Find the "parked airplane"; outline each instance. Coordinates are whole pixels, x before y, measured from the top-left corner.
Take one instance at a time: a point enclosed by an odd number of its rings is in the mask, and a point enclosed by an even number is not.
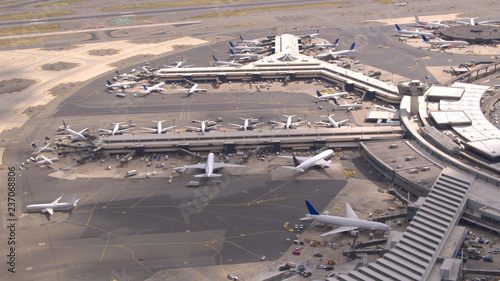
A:
[[[162,88],[162,87],[165,83],[163,82],[161,82],[151,87],[147,87],[147,86],[143,84],[144,91],[140,91],[141,94],[143,94],[142,97],[144,97],[148,95],[153,92],[160,92],[166,89]]]
[[[321,125],[327,125],[327,127],[339,128],[341,124],[346,122],[350,120],[348,119],[342,120],[337,122],[331,117],[335,115],[333,114],[329,115],[327,111],[327,117],[326,115],[328,122],[320,121],[316,122],[316,124]]]
[[[301,218],[301,220],[317,220],[329,224],[340,225],[340,227],[336,229],[320,235],[321,236],[325,236],[352,230],[363,229],[370,229],[379,230],[384,232],[390,230],[389,226],[383,223],[363,220],[359,219],[349,204],[350,203],[346,203],[347,217],[342,217],[327,215],[320,215],[319,213],[312,205],[309,201],[305,201],[309,212],[304,218]]]
[[[196,92],[205,92],[209,91],[206,89],[202,89],[198,88],[198,84],[194,84],[194,85],[190,87],[187,89],[179,89],[179,91],[186,91],[188,95],[189,95]]]
[[[423,35],[422,34],[422,38],[424,42],[433,46],[438,46],[441,48],[452,48],[456,46],[462,46],[470,44],[466,41],[450,41],[444,40],[440,38],[436,37],[437,40],[434,40],[432,41],[428,39]]]
[[[70,135],[62,135],[65,136],[71,137],[72,140],[76,140],[76,139],[80,140],[84,140],[87,138],[82,133],[89,129],[87,128],[86,128],[78,132],[75,131],[69,128],[69,126],[66,126],[66,125],[63,119],[64,130],[65,132],[69,134]]]
[[[480,22],[475,22],[475,19],[477,19],[477,17],[475,18],[472,17],[472,13],[471,11],[470,18],[469,16],[468,21],[463,21],[455,20],[452,22],[459,23],[465,25],[470,25],[472,26],[484,24],[491,22],[491,20],[484,21]]]
[[[68,210],[72,209],[77,206],[79,199],[76,199],[77,194],[75,193],[72,198],[68,202],[64,203],[58,203],[60,199],[62,199],[63,195],[51,203],[47,204],[36,204],[28,205],[25,207],[29,212],[32,211],[40,211],[43,213],[48,213],[49,215],[53,215],[54,210]]]
[[[282,167],[295,170],[297,171],[304,172],[308,169],[316,165],[325,167],[329,167],[339,169],[333,165],[329,162],[325,160],[325,159],[330,157],[334,155],[333,150],[329,149],[322,152],[312,157],[288,156],[280,156],[278,157],[293,159],[294,166],[280,166]],[[299,161],[303,161],[302,163]]]
[[[319,34],[319,28],[316,32],[317,33],[308,34],[301,37],[305,38],[312,38],[310,39],[317,37]]]
[[[327,48],[334,48],[338,46],[339,39],[338,37],[334,43],[326,43],[326,41],[325,41],[322,43],[313,44],[314,47],[321,50]]]
[[[45,145],[46,146],[41,147],[37,147],[37,146],[34,141],[31,145],[32,145],[32,146],[36,151],[38,153],[45,151],[53,151],[54,149],[50,147],[50,142]]]
[[[301,123],[307,122],[305,121],[292,122],[292,117],[294,117],[297,115],[290,115],[292,116],[284,115],[282,116],[287,117],[287,121],[285,122],[273,121],[276,123],[280,124],[284,126],[284,129],[292,129],[297,128],[295,127]]]
[[[150,130],[157,134],[161,134],[167,131],[176,127],[177,127],[177,125],[168,127],[167,128],[163,128],[162,126],[162,122],[165,122],[166,120],[157,121],[153,120],[153,122],[157,122],[157,127],[155,128],[142,127],[142,129]]]
[[[208,131],[214,129],[216,129],[219,125],[208,126],[207,123],[211,120],[202,120],[204,121],[197,120],[193,120],[193,122],[197,122],[200,123],[200,127],[184,126],[187,128],[191,129],[195,131],[201,132],[203,134]]]
[[[448,26],[449,25],[441,24],[441,20],[436,22],[430,22],[420,20],[418,16],[415,16],[415,22],[419,25],[420,25],[429,29],[444,28],[450,27]]]
[[[259,41],[255,40],[244,40],[242,36],[238,36],[240,37],[240,41],[237,42],[240,43],[252,45],[259,45],[263,44]]]
[[[40,155],[41,158],[43,158],[43,160],[38,160],[38,156],[36,162],[33,164],[38,165],[46,165],[53,164],[53,162],[59,161],[59,158],[56,157],[52,158],[48,158],[43,155]]]
[[[246,53],[237,54],[231,49],[229,49],[231,54],[230,57],[230,59],[247,60],[257,60],[262,58],[264,56],[257,54],[253,54],[248,52]]]
[[[213,62],[212,63],[219,66],[229,66],[240,67],[244,65],[242,64],[233,62],[235,61],[234,59],[230,61],[221,61],[217,60],[217,58],[213,55],[212,54],[213,60]]]
[[[120,129],[120,125],[124,122],[118,123],[111,122],[112,126],[113,124],[114,126],[112,130],[106,129],[99,129],[100,132],[105,132],[111,135],[116,135],[114,134],[127,132],[131,129]]]
[[[238,124],[228,123],[230,125],[238,127],[242,130],[247,131],[247,130],[251,130],[255,129],[258,125],[263,124],[263,122],[254,124],[251,124],[251,122],[252,118],[241,118],[239,119],[244,120],[244,124],[242,125]]]
[[[117,71],[115,71],[116,73],[115,79],[122,79],[133,80],[138,78],[137,76],[129,74],[119,74],[119,72]]]
[[[348,102],[344,101],[345,104],[343,105],[339,104],[335,99],[334,101],[335,107],[338,108],[346,108],[348,112],[349,111],[352,110],[356,108],[360,108],[364,106],[361,104],[348,104],[346,103]]]
[[[109,88],[125,88],[134,86],[137,82],[133,81],[128,82],[124,82],[112,84],[108,79],[106,87]]]
[[[343,96],[345,96],[349,94],[348,92],[343,92],[331,94],[321,94],[321,93],[318,89],[317,91],[317,97],[319,100],[323,100],[328,101],[330,99],[337,99]]]
[[[328,58],[337,59],[342,56],[346,56],[351,53],[355,52],[354,47],[355,47],[355,43],[353,43],[350,48],[351,49],[346,50],[336,51],[334,51],[330,49],[329,53],[325,54],[321,54],[316,56],[316,58],[321,59],[326,59]]]
[[[408,30],[404,30],[400,28],[398,24],[395,24],[397,33],[404,35],[410,36],[411,37],[415,37],[423,35],[433,38],[434,38],[435,35],[432,33],[426,32],[422,32],[417,29],[414,31]]]
[[[192,165],[186,165],[179,167],[174,168],[174,170],[187,169],[193,168],[200,169],[204,169],[206,173],[202,174],[195,175],[195,177],[202,177],[207,178],[216,177],[220,177],[223,175],[213,173],[215,168],[216,169],[217,169],[225,167],[238,167],[243,168],[247,166],[242,165],[228,164],[220,162],[221,163],[215,163],[215,158],[213,153],[209,153],[208,155],[207,162],[205,163],[200,163]]]
[[[176,68],[174,69],[181,68],[191,67],[195,65],[185,65],[185,62],[181,60],[180,61],[174,62],[173,61],[172,65],[166,67],[171,68]]]
[[[398,6],[403,7],[407,6],[410,2],[404,2],[402,3],[395,3],[394,6]]]
[[[242,53],[255,51],[258,50],[262,50],[265,48],[258,46],[233,46],[235,45],[231,42],[229,42],[230,46],[230,50],[231,48],[233,51]]]

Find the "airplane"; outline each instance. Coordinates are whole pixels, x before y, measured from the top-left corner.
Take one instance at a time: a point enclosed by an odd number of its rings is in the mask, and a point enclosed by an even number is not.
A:
[[[173,62],[172,65],[166,67],[171,68],[176,68],[174,69],[180,68],[191,67],[195,65],[184,65],[185,63],[184,61],[180,60],[181,61]]]
[[[43,213],[48,213],[49,215],[53,215],[54,210],[68,210],[72,209],[77,206],[79,199],[76,199],[77,194],[75,193],[71,199],[68,202],[64,203],[58,203],[59,201],[63,196],[63,195],[51,203],[47,204],[36,204],[28,205],[25,207],[29,212],[32,211],[40,211]]]
[[[472,26],[484,24],[491,22],[491,20],[484,21],[480,22],[475,22],[475,19],[477,19],[477,17],[475,18],[472,17],[472,11],[468,20],[470,21],[463,21],[455,20],[452,22],[459,23],[465,25],[470,25]]]
[[[336,229],[320,235],[321,236],[325,236],[352,230],[363,229],[368,229],[379,230],[384,232],[390,230],[389,226],[383,223],[372,221],[363,220],[359,219],[349,204],[350,203],[346,203],[347,217],[342,217],[327,215],[320,215],[318,211],[314,208],[310,202],[306,200],[305,202],[309,212],[305,217],[299,220],[317,220],[329,224],[340,225],[340,227]]]
[[[423,35],[422,34],[422,38],[424,42],[433,46],[439,46],[439,48],[452,48],[456,46],[462,46],[470,44],[466,41],[447,41],[440,38],[436,37],[437,40],[434,40],[432,41],[428,39]]]
[[[364,106],[361,104],[348,104],[346,103],[348,102],[344,101],[345,104],[343,105],[339,104],[335,99],[334,101],[335,107],[340,108],[346,108],[348,112],[349,111],[352,110],[356,108],[360,108]]]
[[[177,127],[177,125],[168,127],[166,128],[162,128],[162,122],[165,122],[166,120],[157,121],[153,120],[153,122],[157,122],[157,127],[155,128],[142,127],[142,129],[150,130],[157,134],[162,134],[162,133],[167,131],[173,128]]]
[[[243,165],[229,164],[228,164],[220,162],[221,163],[215,163],[215,159],[214,154],[212,152],[208,154],[207,162],[205,163],[200,163],[192,165],[186,165],[179,167],[174,168],[174,170],[186,169],[195,168],[200,169],[204,169],[206,173],[195,175],[195,177],[211,178],[214,177],[220,177],[223,175],[213,173],[214,169],[217,169],[225,167],[238,167],[242,168],[247,167]]]
[[[206,89],[202,89],[198,88],[198,84],[194,84],[194,85],[190,87],[187,89],[179,89],[179,91],[187,91],[188,96],[189,95],[196,92],[205,92],[209,91]]]
[[[321,50],[327,48],[334,48],[338,46],[339,39],[338,37],[334,43],[326,43],[326,41],[325,41],[322,43],[313,44],[314,47]]]
[[[33,164],[38,165],[46,165],[53,164],[53,162],[59,161],[59,158],[55,157],[53,158],[48,158],[42,155],[39,156],[44,159],[39,161],[37,156],[37,161]]]
[[[116,87],[125,88],[133,86],[138,83],[134,81],[126,82],[112,84],[108,79],[106,87],[111,89]]]
[[[247,130],[251,130],[255,129],[255,127],[261,124],[263,124],[263,122],[255,124],[251,124],[251,119],[253,118],[241,118],[239,119],[244,120],[244,124],[242,125],[230,123],[227,124],[238,127],[242,130],[247,131]]]
[[[34,149],[36,149],[36,152],[39,153],[45,151],[53,151],[54,149],[50,147],[50,142],[48,143],[43,147],[37,147],[37,146],[34,141],[32,144],[31,144]]]
[[[193,122],[197,122],[200,123],[200,127],[184,126],[187,128],[191,129],[195,131],[201,132],[203,134],[207,131],[217,128],[220,125],[208,126],[207,127],[207,122],[211,120],[202,120],[204,121],[197,120],[193,120]]]
[[[407,6],[410,2],[409,1],[407,2],[399,3],[395,3],[394,6],[398,6],[403,7]]]
[[[328,58],[337,59],[342,56],[345,56],[351,53],[355,52],[354,47],[355,47],[355,43],[353,43],[350,48],[351,49],[338,51],[333,51],[330,49],[329,53],[325,54],[321,54],[316,56],[316,58],[320,59],[324,59]]]
[[[310,39],[317,37],[319,34],[319,29],[315,32],[317,33],[309,34],[302,36],[304,38],[312,38]]]
[[[343,92],[331,94],[321,94],[319,90],[317,90],[317,98],[320,100],[324,100],[328,101],[330,99],[337,99],[343,96],[345,96],[349,94],[348,92]]]
[[[247,60],[257,60],[262,58],[263,56],[259,54],[254,54],[247,52],[248,53],[243,53],[237,54],[231,49],[228,50],[231,52],[230,59]]]
[[[120,129],[120,124],[123,124],[123,122],[119,123],[115,123],[111,122],[114,126],[112,130],[106,129],[99,129],[100,132],[105,132],[111,135],[116,135],[114,134],[127,132],[131,129]]]
[[[151,87],[145,87],[147,86],[143,84],[144,91],[139,92],[144,95],[141,96],[144,97],[147,95],[148,95],[153,92],[160,92],[166,89],[162,88],[161,88],[165,83],[163,82],[161,82]]]
[[[125,79],[130,80],[137,79],[138,77],[134,75],[128,74],[119,74],[119,72],[117,71],[115,71],[116,73],[115,79]]]
[[[327,150],[322,152],[312,157],[289,156],[280,156],[278,157],[293,159],[294,166],[282,166],[280,167],[291,169],[302,172],[304,172],[308,169],[316,165],[338,169],[338,168],[333,165],[329,162],[324,160],[336,154],[330,149]],[[299,161],[303,161],[302,163]]]
[[[69,126],[66,126],[66,125],[63,119],[64,130],[65,132],[69,134],[70,135],[62,135],[64,136],[68,136],[72,138],[72,140],[75,139],[81,140],[85,140],[87,138],[82,133],[89,129],[87,128],[86,128],[78,132],[75,131],[69,128]]]
[[[242,36],[238,36],[240,37],[240,41],[238,41],[238,43],[242,43],[252,45],[259,45],[263,44],[259,41],[255,40],[244,40]]]
[[[328,122],[319,121],[315,123],[319,125],[327,125],[327,127],[330,127],[339,128],[340,124],[344,123],[345,122],[349,121],[349,119],[347,119],[340,121],[337,122],[331,117],[335,115],[333,114],[329,115],[328,112],[327,113],[328,115],[326,116],[328,120]]]
[[[395,24],[396,28],[396,32],[400,34],[405,35],[412,37],[416,37],[422,35],[428,36],[429,37],[433,38],[436,36],[432,33],[426,32],[422,32],[417,29],[413,31],[409,30],[404,30],[400,28],[398,24]]]
[[[446,28],[450,26],[443,24],[441,24],[441,20],[436,22],[430,22],[420,20],[418,16],[415,16],[415,22],[420,25],[429,29],[442,28]]]
[[[213,54],[212,56],[214,60],[212,63],[219,66],[229,66],[240,67],[244,65],[242,64],[233,62],[235,61],[234,59],[230,61],[221,61],[217,60],[217,59]]]
[[[265,48],[258,46],[234,46],[232,42],[229,42],[230,46],[230,50],[231,49],[234,51],[239,52],[241,53],[254,51],[258,50],[262,50]]]
[[[282,115],[285,117],[287,117],[287,121],[286,122],[282,122],[276,121],[274,122],[280,124],[284,126],[284,129],[289,129],[296,128],[296,127],[298,124],[306,122],[307,121],[292,122],[292,117],[297,116],[295,115],[290,116],[286,115]]]

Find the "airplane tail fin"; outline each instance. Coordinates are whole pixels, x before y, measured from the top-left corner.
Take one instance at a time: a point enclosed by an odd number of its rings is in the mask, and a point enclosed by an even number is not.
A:
[[[36,143],[34,141],[31,145],[32,147],[36,149],[37,147]]]
[[[422,40],[425,42],[428,42],[429,41],[426,37],[425,35],[420,35],[422,36]]]
[[[76,192],[71,199],[67,203],[71,205],[76,206],[77,202],[78,204],[79,199],[76,198],[77,196]]]
[[[68,128],[67,124],[66,126],[64,119],[63,122],[63,124],[65,128]]]
[[[355,42],[351,45],[350,50],[354,50],[355,44]]]
[[[147,88],[145,84],[143,84],[143,87],[146,92],[147,90]]]
[[[338,106],[339,105],[337,101],[334,99],[333,99],[335,106]]]
[[[397,30],[400,31],[401,31],[401,29],[398,24],[395,24]]]
[[[217,62],[218,61],[214,55],[212,55],[214,61]]]
[[[306,200],[305,202],[308,209],[310,215],[319,215],[319,212],[314,208],[310,202]]]
[[[338,45],[339,39],[338,37],[334,43],[336,45]]]
[[[294,155],[293,158],[292,157],[294,164],[295,168],[296,167],[300,165],[301,164]]]
[[[229,49],[232,56],[233,55],[235,54],[233,50],[231,49]]]
[[[112,85],[112,83],[108,80],[107,79],[107,84],[110,85]]]
[[[320,97],[322,96],[319,90],[315,91],[317,92],[317,96]]]
[[[244,40],[240,34],[239,38],[240,36],[241,41],[245,41]]]
[[[115,71],[116,75],[119,75],[119,72],[117,71]]]
[[[234,46],[232,42],[230,41],[229,43],[231,48],[235,47]]]

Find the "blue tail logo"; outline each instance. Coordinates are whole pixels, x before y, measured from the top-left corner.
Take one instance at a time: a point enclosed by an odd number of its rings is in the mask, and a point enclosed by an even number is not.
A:
[[[306,200],[305,202],[307,206],[309,213],[309,214],[314,215],[319,215],[319,212],[311,205],[313,204],[308,203],[310,202]]]
[[[229,43],[231,48],[234,48],[234,46],[232,42],[230,41]]]
[[[212,56],[215,62],[216,61],[217,62],[218,61],[214,55],[212,55]]]
[[[319,90],[317,90],[317,96],[320,97],[322,96]]]
[[[336,45],[338,45],[339,39],[338,37],[334,43]]]
[[[235,54],[233,50],[231,48],[230,51],[231,55],[234,55]]]
[[[240,34],[239,38],[240,36],[241,41],[245,41],[244,40]]]
[[[426,35],[422,35],[422,38],[424,42],[428,42],[429,40],[424,36]]]
[[[350,50],[354,50],[355,45],[355,41],[351,46]]]
[[[400,26],[399,28],[398,24],[395,24],[397,30],[400,31],[401,31]]]
[[[337,101],[334,99],[333,100],[335,105],[338,106],[339,105]]]
[[[144,91],[145,89],[147,91],[148,90],[146,86],[146,85],[143,84]]]
[[[107,84],[110,85],[112,85],[112,83],[108,80],[107,79]]]

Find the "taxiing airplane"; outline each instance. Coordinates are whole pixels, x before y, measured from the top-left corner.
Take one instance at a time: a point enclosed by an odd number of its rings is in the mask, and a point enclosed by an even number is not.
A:
[[[286,115],[282,115],[285,117],[287,117],[287,121],[286,122],[282,122],[276,121],[274,122],[283,125],[283,128],[286,129],[292,129],[296,128],[296,126],[302,123],[307,122],[305,121],[292,122],[292,117],[294,117],[297,115],[290,115],[292,116]]]
[[[112,130],[106,129],[99,129],[100,132],[105,132],[109,134],[109,135],[113,135],[121,133],[127,132],[131,129],[120,129],[120,125],[124,122],[118,123],[111,122],[112,126],[113,124],[114,126]]]
[[[50,142],[46,144],[46,145],[42,147],[38,147],[35,143],[34,141],[31,145],[32,145],[32,146],[36,151],[38,153],[45,151],[53,151],[54,149],[50,147]]]
[[[230,50],[231,48],[233,51],[241,53],[250,52],[258,50],[262,50],[265,48],[258,46],[251,46],[247,45],[243,46],[236,46],[231,42],[229,42],[230,46]]]
[[[329,53],[317,55],[316,58],[321,59],[329,59],[327,58],[337,59],[342,56],[346,56],[351,53],[356,52],[354,49],[355,45],[355,43],[353,43],[350,48],[351,49],[346,50],[336,51],[334,51],[330,49]]]
[[[229,49],[230,53],[230,59],[247,60],[257,60],[262,58],[263,56],[259,54],[253,54],[248,52],[246,53],[241,53],[237,54],[231,49]]]
[[[339,104],[335,99],[334,101],[335,107],[338,108],[346,108],[348,112],[349,111],[352,110],[356,108],[360,108],[363,107],[363,104],[348,104],[346,103],[348,102],[344,101],[345,104]]]
[[[72,140],[76,140],[76,139],[80,140],[84,140],[87,138],[82,133],[89,129],[87,128],[77,132],[69,128],[69,126],[66,126],[66,125],[63,119],[64,130],[65,132],[69,134],[70,135],[64,135],[62,136],[71,137]]]
[[[294,166],[282,166],[280,167],[291,169],[302,172],[304,172],[308,169],[314,166],[330,167],[332,168],[339,169],[333,165],[329,162],[324,160],[336,154],[330,149],[327,150],[322,152],[312,157],[289,156],[278,156],[284,158],[293,159]],[[303,161],[302,163],[299,161]]]
[[[341,124],[346,122],[350,120],[348,119],[347,119],[339,121],[338,122],[333,119],[332,116],[334,116],[334,114],[329,115],[327,111],[327,117],[326,115],[328,122],[320,121],[316,122],[316,124],[321,125],[325,125],[328,127],[339,128]]]
[[[186,91],[188,95],[193,94],[191,93],[201,92],[205,92],[209,91],[206,89],[202,89],[198,88],[198,84],[194,84],[194,85],[190,87],[187,89],[179,89],[179,91]]]
[[[334,48],[338,46],[339,39],[338,37],[334,43],[326,43],[326,41],[325,41],[322,43],[313,44],[314,47],[320,50],[327,48]]]
[[[389,226],[383,223],[372,221],[363,220],[359,219],[349,204],[350,203],[346,203],[347,217],[342,217],[327,215],[320,215],[319,213],[312,205],[309,201],[305,201],[307,207],[309,212],[304,218],[301,218],[301,220],[317,220],[326,223],[330,224],[339,225],[340,227],[334,230],[324,233],[319,236],[325,236],[342,232],[361,229],[370,229],[377,230],[385,232],[390,230]]]
[[[191,129],[195,131],[200,132],[203,134],[208,131],[213,129],[217,129],[219,125],[208,126],[207,123],[211,120],[202,120],[204,121],[197,120],[193,120],[193,122],[197,122],[200,123],[200,127],[184,126],[187,128]]]
[[[343,96],[345,96],[349,94],[348,92],[343,92],[331,94],[321,94],[321,93],[318,89],[317,91],[317,97],[319,100],[323,100],[328,101],[330,99],[337,99]]]
[[[254,124],[251,124],[251,122],[252,118],[241,118],[239,119],[244,120],[244,124],[242,125],[238,124],[228,123],[230,125],[238,127],[242,130],[244,131],[251,130],[255,129],[258,125],[263,124],[263,122]]]
[[[174,170],[187,169],[193,168],[200,169],[204,169],[206,173],[202,174],[195,175],[195,177],[201,177],[205,178],[220,177],[223,175],[219,174],[215,174],[213,169],[217,169],[225,167],[235,167],[244,168],[247,166],[241,165],[231,164],[221,163],[223,162],[217,163],[215,163],[215,158],[214,153],[209,153],[208,155],[207,162],[205,163],[200,163],[192,165],[186,165],[179,167],[174,168]]]
[[[125,88],[134,86],[134,85],[138,83],[134,81],[126,82],[124,82],[112,84],[108,79],[106,87],[111,89],[114,88]]]
[[[137,76],[129,74],[119,74],[119,72],[118,71],[114,71],[116,72],[116,76],[115,77],[116,79],[120,79],[133,80],[138,78]]]
[[[166,89],[162,88],[162,87],[165,83],[163,82],[161,82],[151,87],[147,87],[147,86],[143,84],[144,91],[140,91],[141,94],[143,94],[142,97],[144,97],[148,95],[153,92],[160,92]]]
[[[176,127],[177,127],[177,125],[164,128],[162,126],[162,122],[164,122],[167,120],[156,121],[154,120],[152,121],[157,123],[157,127],[155,128],[142,127],[142,129],[150,130],[157,134],[161,134],[167,131]]]
[[[440,38],[436,37],[437,40],[432,40],[432,41],[428,39],[423,35],[422,34],[422,39],[424,42],[433,46],[437,46],[440,48],[452,48],[456,46],[462,46],[470,44],[466,41],[450,41],[444,40]]]
[[[233,62],[235,61],[234,59],[230,61],[221,61],[217,60],[217,58],[213,55],[212,54],[213,60],[212,64],[220,66],[227,66],[240,67],[244,65],[242,64]]]
[[[53,164],[53,162],[59,161],[59,158],[56,157],[52,158],[48,158],[43,155],[40,155],[41,158],[43,158],[43,160],[38,160],[38,156],[36,159],[35,165],[46,165]]]
[[[51,203],[47,204],[36,204],[28,205],[25,207],[29,212],[34,211],[40,211],[43,213],[48,213],[49,215],[53,215],[54,210],[68,210],[72,209],[77,206],[79,199],[76,199],[77,194],[75,193],[72,198],[68,202],[64,203],[58,203],[60,199],[62,199],[63,195]]]
[[[240,43],[252,45],[259,45],[263,44],[259,41],[255,40],[244,40],[242,36],[238,36],[240,37],[240,40],[237,42]]]
[[[426,32],[422,32],[417,29],[413,31],[411,30],[404,30],[400,28],[398,24],[395,24],[396,28],[396,32],[399,34],[408,36],[412,37],[416,37],[424,35],[429,37],[434,38],[435,35],[432,33]]]
[[[407,6],[410,2],[404,2],[402,3],[395,3],[394,6],[398,6],[403,7]]]
[[[441,20],[436,22],[430,22],[420,20],[418,16],[415,16],[415,22],[419,25],[429,29],[446,28],[450,26],[443,24],[441,24]]]
[[[174,62],[173,61],[172,65],[166,67],[171,68],[176,68],[174,69],[181,68],[191,67],[195,65],[185,65],[185,62],[181,60],[180,61]]]
[[[468,17],[468,21],[463,21],[455,20],[452,22],[459,23],[465,25],[469,25],[473,26],[478,25],[489,23],[492,21],[490,20],[479,22],[475,22],[475,19],[477,19],[477,17],[475,18],[472,17],[472,13],[471,12],[469,19]]]

